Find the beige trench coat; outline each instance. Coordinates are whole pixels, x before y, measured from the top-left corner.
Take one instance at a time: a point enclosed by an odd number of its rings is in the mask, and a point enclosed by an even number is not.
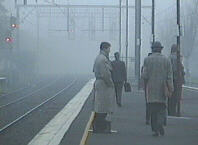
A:
[[[97,57],[95,61],[93,70],[95,74],[96,80],[94,84],[94,111],[98,113],[112,113],[114,112],[115,102],[115,94],[114,85],[112,79],[111,73],[112,69],[111,63],[108,58],[108,55],[103,51],[101,51],[99,55]]]
[[[167,82],[173,91],[173,75],[171,63],[169,59],[160,53],[153,53],[153,54],[147,57],[144,61],[142,77],[147,83],[147,89],[146,87],[148,103],[166,103],[166,99],[164,91],[164,82],[167,81]]]

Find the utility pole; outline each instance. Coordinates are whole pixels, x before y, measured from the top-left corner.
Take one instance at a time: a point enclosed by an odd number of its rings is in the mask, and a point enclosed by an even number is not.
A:
[[[152,43],[156,42],[155,41],[155,0],[152,0]]]
[[[20,36],[19,32],[20,34],[19,29],[18,27],[16,30],[16,38],[17,36],[16,41],[16,45],[17,49],[20,49]],[[17,24],[20,25],[20,15],[19,6],[16,5],[16,14],[17,20]],[[20,26],[19,25],[19,27],[20,27]]]
[[[140,60],[141,44],[141,0],[135,0],[135,77],[137,81],[138,85],[139,88],[140,80]]]
[[[126,0],[126,73],[128,69],[128,0]]]
[[[179,83],[180,83],[181,66],[180,53],[180,43],[181,39],[180,38],[181,34],[181,30],[180,15],[180,0],[177,0],[177,28],[178,26],[177,30],[178,28],[177,41],[177,77],[178,75],[177,80],[177,86],[176,91],[179,91],[180,90],[179,86],[180,87]],[[180,110],[181,103],[180,100],[177,102],[177,116],[180,116],[181,115]],[[177,94],[179,94],[178,92]],[[177,97],[179,97],[178,95]]]
[[[122,8],[122,0],[119,0],[119,52],[121,57],[121,49],[122,45],[121,47],[122,43],[122,39],[121,34],[122,36],[122,29],[121,31],[122,27],[122,22],[121,24],[122,20],[122,10],[121,12]]]
[[[105,27],[104,25],[105,21],[104,23],[105,13],[105,11],[104,13],[105,9],[103,7],[102,10],[102,29],[103,33],[105,28],[103,27]]]
[[[39,46],[40,32],[39,34],[40,28],[40,16],[39,9],[38,5],[36,11],[36,15],[37,19],[36,17],[37,21],[37,39],[36,43],[37,41],[36,45],[37,43],[36,50],[36,54],[39,60]],[[39,63],[37,63],[37,74],[39,70]]]

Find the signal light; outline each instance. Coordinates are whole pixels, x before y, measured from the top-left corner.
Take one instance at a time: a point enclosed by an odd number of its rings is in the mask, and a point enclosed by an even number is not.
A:
[[[10,24],[11,30],[12,30],[18,27],[17,18],[13,16],[11,16],[10,19]]]
[[[10,37],[6,37],[5,40],[7,43],[10,43],[14,40]]]
[[[12,28],[16,28],[18,26],[16,24],[12,24],[11,26]]]

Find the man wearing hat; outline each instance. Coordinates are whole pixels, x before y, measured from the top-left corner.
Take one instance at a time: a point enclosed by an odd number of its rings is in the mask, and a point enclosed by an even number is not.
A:
[[[147,93],[147,97],[151,115],[151,127],[153,132],[154,132],[153,136],[157,136],[161,135],[162,136],[165,134],[163,126],[166,115],[166,103],[167,99],[165,96],[165,91],[164,87],[165,81],[171,90],[173,90],[173,81],[172,74],[173,76],[171,63],[168,58],[161,54],[163,47],[159,41],[157,41],[152,44],[152,53],[150,56],[146,57],[144,61],[142,77],[146,83],[147,85],[147,89],[146,87]]]
[[[118,106],[121,107],[122,103],[121,102],[122,91],[124,83],[125,82],[127,81],[127,76],[125,64],[124,62],[120,60],[120,56],[119,52],[115,52],[117,53],[114,53],[115,59],[116,60],[112,61],[112,67],[113,69],[112,74],[112,78],[114,83],[116,95],[116,101]]]

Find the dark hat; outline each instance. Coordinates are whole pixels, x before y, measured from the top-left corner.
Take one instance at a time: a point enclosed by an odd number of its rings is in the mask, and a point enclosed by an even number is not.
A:
[[[161,48],[162,50],[163,47],[159,41],[154,41],[156,42],[152,43],[152,47],[150,48],[154,49],[157,48]]]

